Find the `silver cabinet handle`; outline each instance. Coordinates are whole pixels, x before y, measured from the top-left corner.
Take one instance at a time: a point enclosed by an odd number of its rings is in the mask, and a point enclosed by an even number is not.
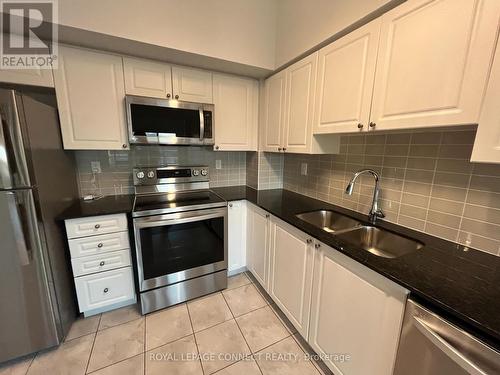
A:
[[[219,150],[219,146],[215,146],[215,150]]]
[[[462,354],[458,349],[453,346],[448,342],[429,326],[420,318],[413,316],[414,322],[416,328],[430,341],[445,354],[458,365],[468,372],[469,374],[476,375],[487,375],[488,373],[481,369],[474,363],[469,359]]]
[[[101,228],[100,227],[100,224],[95,224],[94,228],[97,229]]]
[[[376,123],[374,122],[370,122],[369,125],[372,129],[373,128],[376,126]]]
[[[231,203],[228,204],[229,207],[233,207],[233,204]]]
[[[175,95],[175,99],[179,99],[179,95]]]
[[[98,248],[102,248],[103,247],[103,243],[99,243],[97,246]]]
[[[315,249],[318,249],[322,246],[318,243],[315,244]]]
[[[266,214],[265,217],[268,218],[270,217],[270,214]]]
[[[312,239],[308,238],[306,241],[307,244],[310,244],[314,241]]]
[[[168,92],[166,95],[167,98],[170,98],[171,96],[170,92],[169,94]]]
[[[278,147],[278,151],[281,151],[283,149],[280,147]]]
[[[127,145],[126,144],[122,144],[122,148],[125,149],[127,148]]]
[[[283,147],[282,150],[284,153],[286,151],[286,147]]]
[[[358,123],[357,126],[358,129],[361,129],[365,126],[361,123]]]
[[[104,288],[103,292],[106,293],[110,290],[106,287],[107,288]]]
[[[99,264],[101,267],[105,265],[105,262],[103,261],[102,260]]]

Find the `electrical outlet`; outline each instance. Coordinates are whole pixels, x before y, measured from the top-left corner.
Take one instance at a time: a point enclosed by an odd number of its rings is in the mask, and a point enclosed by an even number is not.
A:
[[[215,164],[216,169],[220,170],[222,168],[221,165],[221,160],[217,160],[216,159]]]
[[[101,168],[100,161],[91,161],[91,169],[92,173],[96,173],[97,174],[102,172]]]
[[[306,176],[307,176],[307,174],[308,164],[306,163],[301,163],[300,171],[301,175]]]

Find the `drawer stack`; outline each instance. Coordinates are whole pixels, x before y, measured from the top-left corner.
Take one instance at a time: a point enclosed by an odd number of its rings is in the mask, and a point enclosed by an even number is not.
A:
[[[82,312],[87,316],[127,305],[136,302],[127,219],[125,213],[81,218],[66,220],[65,224],[71,257],[71,262],[80,312]]]

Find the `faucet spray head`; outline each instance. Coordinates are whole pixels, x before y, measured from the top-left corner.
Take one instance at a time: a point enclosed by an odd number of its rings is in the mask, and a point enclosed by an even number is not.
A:
[[[354,183],[352,179],[348,184],[345,191],[345,194],[350,195],[352,195],[354,188]]]

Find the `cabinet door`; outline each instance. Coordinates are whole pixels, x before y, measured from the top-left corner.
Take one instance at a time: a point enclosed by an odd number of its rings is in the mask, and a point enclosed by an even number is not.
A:
[[[375,81],[371,120],[376,123],[376,129],[393,129],[414,128],[477,123],[493,51],[500,12],[500,1],[488,0],[410,0],[386,13],[383,17]]]
[[[290,67],[286,71],[286,106],[284,122],[284,151],[298,153],[309,153],[311,146],[313,115],[314,97],[316,86],[316,74],[318,57],[318,53],[314,53]]]
[[[293,227],[280,221],[273,219],[275,224],[272,228],[274,232],[271,237],[270,254],[269,293],[275,302],[294,325],[297,330],[303,337],[307,337],[308,333],[311,293],[314,248],[312,244],[312,240],[309,236]]]
[[[125,93],[124,88],[122,58],[119,56],[64,46],[60,46],[58,68],[54,70],[54,78],[64,149],[101,149],[106,150],[123,149],[128,147],[125,117],[124,97]]]
[[[247,265],[246,258],[246,243],[247,239],[246,234],[246,205],[245,201],[233,201],[228,203],[228,272],[230,273],[238,271]]]
[[[172,79],[171,66],[167,64],[132,58],[124,57],[123,60],[124,67],[125,89],[126,93],[130,95],[164,98],[171,98],[172,94]]]
[[[308,342],[318,354],[342,353],[350,355],[350,359],[343,362],[326,359],[325,363],[336,374],[362,375],[366,374],[381,375],[392,374],[407,294],[405,289],[324,244],[321,245],[315,259],[313,289],[311,308],[311,322]]]
[[[54,87],[53,77],[52,74],[52,70],[48,69],[15,69],[11,70],[1,69],[0,72],[0,82],[4,82],[8,83],[28,85],[48,87]]]
[[[283,71],[265,80],[265,85],[264,114],[262,134],[262,140],[261,147],[262,151],[276,152],[281,151],[283,144],[283,136],[285,101],[285,89],[286,71]]]
[[[214,104],[216,109],[215,130],[215,144],[214,148],[217,150],[238,151],[257,151],[258,115],[258,81],[255,80],[220,74],[213,74],[213,84]]]
[[[317,94],[315,105],[314,134],[353,132],[361,131],[367,128],[369,121],[380,29],[381,20],[377,19],[325,47],[319,51]],[[358,129],[358,124],[364,125]]]
[[[212,73],[210,72],[201,70],[174,66],[172,69],[172,81],[174,98],[179,100],[203,103],[213,103]]]
[[[497,44],[493,65],[485,97],[482,108],[472,154],[471,158],[471,162],[500,163],[500,107],[499,103],[500,93],[500,39]]]
[[[265,289],[268,290],[268,269],[269,263],[268,259],[269,253],[268,253],[270,229],[269,214],[254,205],[248,204],[247,209],[248,230],[247,235],[247,246],[249,259],[248,264],[250,270],[254,276]]]

